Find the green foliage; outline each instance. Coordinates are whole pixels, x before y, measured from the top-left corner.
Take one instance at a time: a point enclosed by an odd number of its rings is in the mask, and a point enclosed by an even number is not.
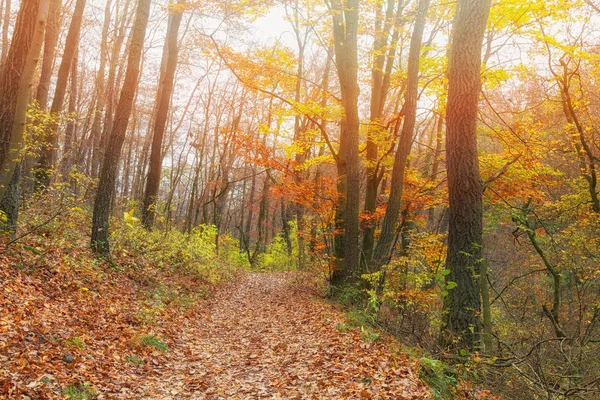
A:
[[[430,386],[432,396],[437,400],[444,400],[453,398],[453,388],[457,385],[457,380],[455,376],[455,372],[447,365],[441,361],[424,357],[420,359],[421,370],[420,373],[420,377],[424,382]]]
[[[347,324],[340,323],[336,325],[336,329],[341,333],[348,331],[352,329],[353,329],[353,327]]]
[[[125,359],[126,361],[137,366],[141,366],[141,365],[145,364],[145,361],[141,358],[135,355],[129,355],[125,357]]]
[[[143,335],[139,340],[140,344],[147,347],[152,347],[163,352],[169,351],[168,350],[168,346],[161,339],[154,335]]]
[[[201,225],[188,234],[174,229],[165,232],[158,229],[146,230],[135,216],[133,210],[124,214],[123,225],[112,234],[113,248],[124,256],[130,256],[143,257],[156,263],[159,267],[170,268],[190,274],[212,284],[232,278],[234,270],[248,266],[245,255],[241,252],[235,240],[227,235],[218,235],[216,228],[210,225]]]
[[[69,340],[65,341],[65,346],[70,347],[74,347],[80,350],[83,350],[85,347],[85,345],[81,338],[80,338],[76,336]]]
[[[372,317],[368,315],[363,311],[354,309],[348,312],[345,319],[347,324],[352,327],[362,327],[372,322]]]
[[[291,252],[283,232],[279,233],[266,248],[264,253],[259,256],[257,264],[257,269],[261,271],[284,271],[297,269],[298,257],[298,238],[296,222],[292,220],[289,224],[289,238],[291,245]]]
[[[90,382],[85,382],[82,384],[78,383],[74,383],[63,390],[63,395],[70,399],[77,400],[85,400],[92,399],[96,397],[96,392],[90,388]]]
[[[364,296],[362,291],[354,285],[342,285],[344,286],[337,287],[334,295],[337,301],[339,301],[343,306],[350,307],[362,304]]]
[[[361,327],[361,336],[364,341],[371,342],[375,342],[380,338],[380,334],[374,329],[366,325],[365,325]]]

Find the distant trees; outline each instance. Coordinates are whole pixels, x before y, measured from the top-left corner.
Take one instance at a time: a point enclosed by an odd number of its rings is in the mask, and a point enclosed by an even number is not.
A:
[[[374,251],[372,263],[375,269],[379,269],[383,265],[388,262],[396,234],[396,227],[399,218],[401,205],[407,159],[412,145],[417,114],[417,109],[419,74],[419,62],[421,54],[421,46],[427,13],[431,0],[419,0],[417,14],[410,44],[407,72],[406,90],[404,96],[403,115],[404,119],[401,132],[397,144],[392,168],[390,192],[385,215],[382,223],[381,232]]]

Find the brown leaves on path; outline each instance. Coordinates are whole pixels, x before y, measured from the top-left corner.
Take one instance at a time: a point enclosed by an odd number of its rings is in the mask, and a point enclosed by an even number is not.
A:
[[[288,273],[272,274],[250,274],[219,290],[198,318],[186,320],[182,326],[173,326],[178,342],[160,375],[150,377],[140,393],[144,398],[163,399],[407,399],[429,399],[428,390],[418,379],[412,365],[403,355],[395,356],[389,351],[390,340],[384,338],[380,342],[372,343],[361,340],[360,329],[340,332],[335,327],[343,321],[343,316],[329,304],[314,298],[308,286],[294,283],[296,275]]]

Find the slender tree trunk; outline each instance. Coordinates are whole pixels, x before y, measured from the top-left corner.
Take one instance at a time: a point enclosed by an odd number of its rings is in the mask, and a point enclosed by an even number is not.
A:
[[[91,243],[92,251],[105,256],[109,255],[109,223],[110,209],[114,193],[121,152],[127,129],[129,119],[133,106],[133,102],[140,73],[140,64],[144,40],[150,12],[150,0],[138,0],[135,20],[132,28],[126,74],[117,109],[113,126],[103,162],[94,207],[92,223]]]
[[[14,32],[10,47],[7,53],[5,62],[0,70],[0,199],[4,199],[10,183],[14,178],[14,171],[20,159],[20,153],[22,146],[28,102],[30,101],[31,84],[42,45],[49,5],[47,0],[23,0],[18,14]]]
[[[251,230],[252,224],[254,217],[254,201],[256,189],[256,173],[254,170],[252,175],[250,191],[248,200],[245,201],[246,206],[242,208],[248,208],[248,215],[246,221],[246,225],[244,229],[244,235],[247,242],[247,247],[249,248],[251,241]]]
[[[182,18],[182,12],[177,12],[170,15],[169,24],[165,41],[163,57],[166,57],[164,75],[162,70],[159,85],[157,91],[156,101],[157,107],[155,115],[149,170],[146,181],[146,186],[144,196],[142,214],[142,221],[145,227],[149,229],[154,225],[156,213],[155,209],[160,182],[162,165],[162,148],[167,119],[172,95],[177,64],[178,48],[178,33]],[[177,4],[183,4],[182,0]]]
[[[444,309],[442,335],[442,346],[449,348],[462,348],[473,349],[479,342],[481,301],[479,276],[482,268],[482,201],[483,187],[480,175],[477,148],[477,121],[478,103],[481,86],[481,63],[483,38],[489,14],[491,0],[458,0],[449,55],[448,78],[447,126],[447,159],[449,202],[449,230],[446,268],[450,271],[446,278],[447,294],[444,299]]]
[[[1,65],[3,66],[6,60],[7,55],[9,50],[9,44],[8,46],[9,41],[8,36],[10,24],[11,16],[11,0],[6,0],[4,12],[2,31],[2,52],[0,56]]]
[[[63,175],[63,179],[70,173],[75,161],[75,150],[73,146],[76,136],[77,122],[76,118],[78,89],[77,85],[78,79],[78,50],[72,62],[72,69],[70,77],[71,80],[70,85],[68,109],[69,115],[69,119],[66,126],[64,144],[63,154],[61,162],[61,174]]]
[[[408,63],[407,80],[407,88],[405,93],[404,112],[404,120],[394,159],[392,170],[390,194],[385,215],[382,224],[380,236],[374,251],[372,263],[373,269],[380,269],[388,260],[391,253],[395,237],[396,227],[400,213],[406,163],[412,144],[416,119],[418,92],[419,66],[422,38],[425,25],[425,19],[431,0],[419,0],[418,12],[411,40]]]
[[[382,130],[381,119],[387,96],[387,90],[384,86],[385,72],[384,68],[388,43],[388,38],[392,24],[395,0],[388,0],[385,15],[381,9],[381,4],[376,3],[375,39],[373,47],[373,59],[371,93],[369,125],[366,148],[367,158],[367,177],[364,209],[366,217],[372,217],[376,211],[377,203],[378,188],[382,178],[381,169],[378,163],[378,149],[377,142]],[[363,238],[362,247],[364,265],[365,269],[370,264],[374,245],[374,236],[376,221],[372,218],[368,218],[362,222]]]
[[[68,80],[74,58],[77,51],[86,0],[77,0],[65,43],[63,54],[57,77],[56,88],[51,108],[51,112],[57,119],[62,110],[65,97],[68,85]],[[59,125],[57,120],[50,128],[49,142],[42,152],[35,171],[36,190],[42,190],[49,186],[52,175],[52,169],[56,161],[56,157],[58,148],[58,131]]]
[[[40,76],[35,98],[38,103],[40,110],[46,110],[48,97],[48,93],[58,38],[58,34],[60,26],[60,18],[61,4],[60,0],[49,0],[49,6],[45,34],[43,34],[44,42],[44,49]],[[15,171],[12,178],[3,202],[2,209],[7,213],[9,227],[14,228],[17,222],[18,214],[19,201],[21,194],[21,178],[26,165],[31,164],[26,161],[36,162],[29,155],[15,167]],[[3,50],[8,47],[8,43],[4,42]],[[7,5],[10,9],[10,0],[7,0]],[[8,28],[8,20],[4,26]]]
[[[439,168],[441,153],[442,151],[443,139],[442,135],[443,131],[443,116],[440,112],[436,126],[435,143],[435,149],[433,153],[432,166],[431,168],[430,179],[435,180],[439,172]],[[428,218],[428,223],[427,225],[429,230],[434,231],[435,213],[435,207],[431,207],[427,210]]]
[[[116,101],[117,81],[117,69],[125,60],[120,58],[121,50],[125,37],[125,33],[129,20],[127,17],[131,0],[127,0],[122,11],[123,16],[120,21],[120,25],[118,29],[115,28],[115,32],[113,38],[113,45],[110,58],[111,61],[103,100],[104,104],[98,106],[99,111],[104,108],[104,118],[101,133],[99,131],[94,135],[99,135],[99,141],[95,155],[95,163],[99,168],[104,156],[113,127],[114,118],[114,106]],[[93,175],[95,178],[97,172],[99,176],[100,170],[93,169]],[[117,9],[115,14],[119,16],[119,2],[117,1]]]
[[[41,110],[46,110],[48,101],[50,84],[58,41],[60,28],[60,17],[62,5],[62,0],[50,0],[49,7],[49,11],[47,21],[47,25],[44,42],[43,58],[38,86],[35,98],[38,103]]]
[[[97,177],[100,163],[103,152],[101,148],[102,142],[102,117],[106,102],[105,83],[105,71],[106,67],[108,34],[110,25],[110,8],[113,1],[107,0],[104,13],[104,20],[102,32],[102,41],[100,45],[99,62],[99,68],[97,73],[95,90],[97,98],[94,111],[92,125],[90,134],[92,146],[92,152],[90,169],[92,177]],[[113,45],[116,46],[115,42]]]

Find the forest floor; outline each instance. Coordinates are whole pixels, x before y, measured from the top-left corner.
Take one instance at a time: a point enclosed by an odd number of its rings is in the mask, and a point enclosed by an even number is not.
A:
[[[229,283],[210,285],[187,275],[153,267],[133,266],[119,269],[102,263],[94,263],[88,251],[48,250],[42,253],[25,245],[22,251],[0,254],[0,399],[242,399],[429,399],[429,390],[418,378],[418,366],[400,351],[391,338],[381,334],[376,341],[366,341],[362,329],[344,326],[344,313],[321,297],[322,290],[306,275],[295,273],[235,273]]]
[[[343,324],[343,315],[328,303],[314,298],[314,292],[291,274],[279,273],[275,274],[250,274],[219,291],[204,312],[203,318],[193,321],[183,327],[178,327],[182,344],[174,353],[176,357],[164,366],[164,374],[155,377],[139,389],[147,398],[246,399],[427,399],[429,391],[417,378],[414,367],[404,355],[390,352],[390,342],[365,342],[358,328],[341,333],[336,327]]]

